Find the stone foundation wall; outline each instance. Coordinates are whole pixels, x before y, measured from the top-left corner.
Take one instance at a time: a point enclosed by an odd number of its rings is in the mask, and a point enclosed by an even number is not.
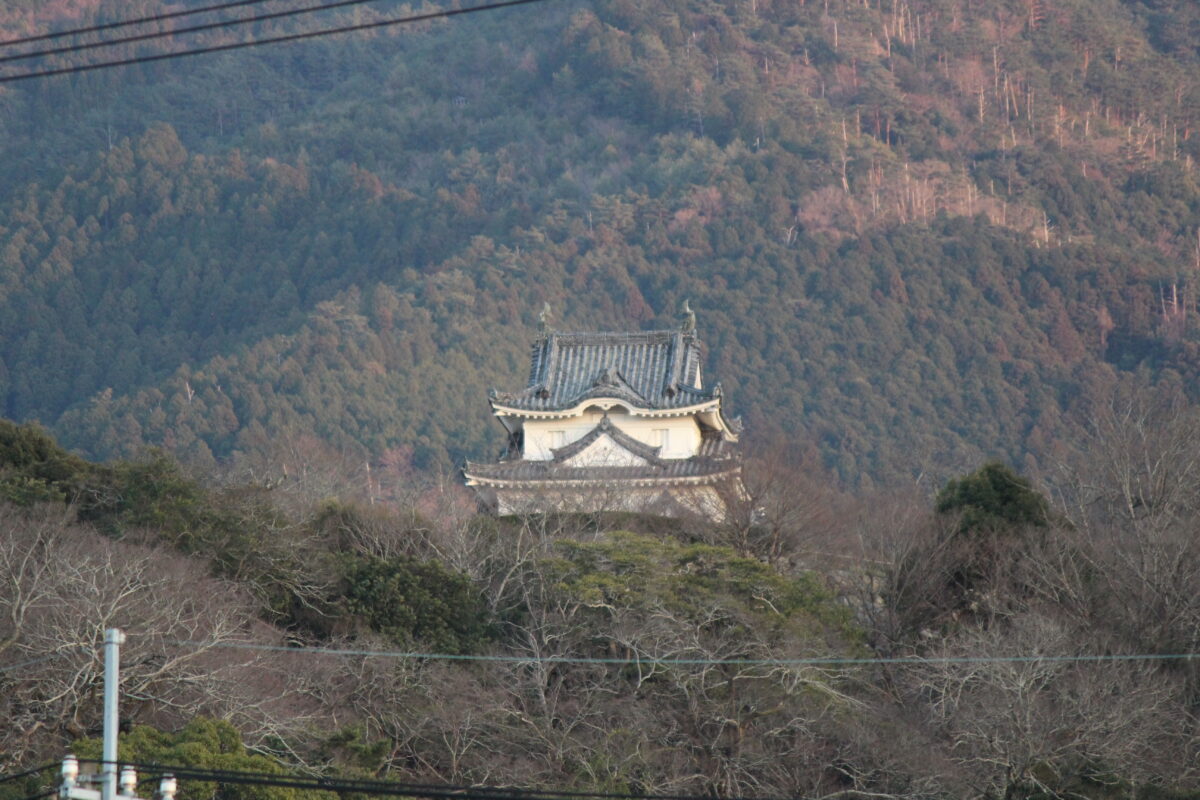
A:
[[[710,485],[663,488],[620,488],[585,490],[533,490],[495,489],[479,494],[488,511],[501,515],[556,512],[582,512],[621,511],[645,513],[678,518],[692,516],[715,522],[723,521],[728,511],[717,487]]]

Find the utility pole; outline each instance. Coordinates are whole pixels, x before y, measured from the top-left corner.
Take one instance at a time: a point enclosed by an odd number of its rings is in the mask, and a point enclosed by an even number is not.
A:
[[[62,762],[61,775],[62,780],[58,794],[59,800],[141,800],[136,793],[137,775],[133,768],[127,766],[118,770],[118,739],[119,717],[118,713],[120,645],[126,640],[123,632],[116,628],[105,630],[104,647],[105,662],[102,759],[100,775],[80,777],[78,759],[69,753]],[[163,775],[154,800],[173,800],[178,785],[173,775]]]
[[[117,789],[118,729],[119,725],[118,710],[119,680],[119,650],[125,639],[124,634],[118,629],[114,628],[106,630],[104,643],[105,657],[104,690],[103,747],[101,774],[101,800],[116,800]]]

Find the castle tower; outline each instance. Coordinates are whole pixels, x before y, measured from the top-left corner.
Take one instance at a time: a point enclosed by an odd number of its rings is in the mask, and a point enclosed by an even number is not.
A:
[[[533,347],[528,385],[522,392],[490,392],[491,410],[508,432],[508,444],[498,463],[468,463],[463,474],[486,509],[501,514],[560,511],[624,510],[679,516],[692,514],[716,520],[725,517],[727,501],[741,496],[740,463],[736,450],[738,424],[725,418],[719,384],[705,391],[701,377],[701,349],[695,333],[694,316],[686,306],[682,329],[639,332],[561,333],[548,330],[543,312],[543,330]]]

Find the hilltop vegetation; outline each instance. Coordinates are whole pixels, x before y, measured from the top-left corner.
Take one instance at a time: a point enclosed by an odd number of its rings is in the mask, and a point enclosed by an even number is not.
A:
[[[408,484],[408,496],[327,498],[326,486],[297,477],[276,485],[229,483],[205,489],[165,457],[97,465],[70,455],[37,429],[0,422],[0,711],[0,768],[8,774],[71,752],[95,758],[101,722],[99,639],[110,625],[123,628],[122,759],[211,768],[379,777],[407,782],[523,786],[565,791],[670,793],[719,797],[844,795],[904,798],[1185,798],[1198,796],[1195,669],[1177,657],[1200,647],[1200,554],[1194,532],[1200,520],[1200,420],[1193,411],[1140,405],[1137,399],[1107,418],[1054,484],[1055,503],[1012,469],[993,462],[946,485],[934,502],[897,496],[845,497],[808,475],[771,468],[774,485],[751,483],[756,520],[749,528],[618,514],[493,519],[465,512],[459,486]],[[292,791],[184,782],[183,798],[297,800]],[[15,800],[43,791],[55,778],[49,772],[4,785],[1,796]],[[394,657],[397,650],[446,656]]]
[[[202,470],[218,462],[293,468],[278,444],[315,436],[317,445],[377,468],[439,472],[500,445],[486,412],[486,389],[519,387],[535,311],[549,301],[563,329],[672,326],[679,302],[690,296],[710,353],[705,374],[719,378],[754,436],[802,441],[851,485],[899,484],[921,475],[944,480],[994,456],[1043,472],[1109,397],[1138,382],[1193,401],[1198,350],[1195,324],[1200,90],[1192,4],[1068,0],[740,2],[616,1],[587,6],[568,2],[355,36],[6,86],[0,99],[5,192],[0,201],[0,413],[45,424],[73,449],[93,457],[133,456],[145,445],[163,446]],[[0,30],[83,23],[113,11],[84,3],[42,7],[10,4],[0,11]],[[364,20],[402,14],[404,6],[380,2],[353,12]],[[122,5],[123,15],[158,9],[150,0]],[[236,34],[214,30],[194,40],[209,45]],[[149,51],[142,43],[115,48],[117,57]]]

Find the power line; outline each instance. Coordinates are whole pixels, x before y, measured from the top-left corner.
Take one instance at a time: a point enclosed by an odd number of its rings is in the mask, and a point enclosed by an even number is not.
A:
[[[57,762],[44,764],[40,766],[28,769],[22,772],[0,777],[0,783],[5,783],[39,773],[51,768],[60,766]]]
[[[53,55],[62,54],[168,37],[247,24],[262,21],[288,17],[374,2],[379,0],[340,0],[335,3],[291,9],[238,19],[209,23],[163,31],[139,34],[96,42],[73,45],[0,57],[0,63],[5,63]]]
[[[224,3],[198,8],[160,14],[122,21],[113,22],[8,40],[0,41],[0,47],[18,45],[79,35],[147,23],[161,21],[199,14],[264,3],[269,0],[239,0],[235,2]]]
[[[540,800],[554,798],[575,798],[597,800],[711,800],[711,796],[637,793],[615,793],[510,787],[434,784],[418,784],[372,780],[308,777],[273,773],[227,770],[212,770],[191,767],[121,761],[121,765],[133,767],[148,774],[170,774],[179,778],[225,783],[274,786],[342,793],[346,792],[381,795],[440,798],[467,798],[477,800],[502,800],[520,798],[536,798]],[[732,800],[782,800],[782,798],[761,798],[740,797]],[[82,763],[107,763],[96,759],[78,759]]]
[[[415,797],[446,798],[468,797],[483,800],[500,800],[519,797],[538,798],[574,797],[595,800],[703,800],[689,797],[660,797],[645,795],[610,795],[579,792],[534,790],[509,787],[407,784],[398,783],[347,781],[320,777],[308,778],[293,776],[247,775],[229,771],[196,770],[184,767],[130,764],[140,770],[173,774],[176,778],[219,782],[336,792]]]
[[[414,794],[424,792],[455,792],[471,790],[487,795],[506,795],[516,790],[511,788],[438,784],[419,784],[360,779],[338,779],[321,776],[301,776],[259,771],[221,770],[143,762],[120,761],[111,763],[134,768],[146,774],[169,774],[179,777],[216,782],[239,782],[286,786],[292,788],[318,788],[333,791],[350,791],[370,793],[374,790],[392,794]],[[576,792],[567,792],[536,790],[519,790],[524,794],[534,796],[547,795],[552,796],[601,798],[607,795]],[[109,763],[99,759],[77,759],[82,763],[104,764]]]
[[[40,793],[23,798],[22,800],[42,800],[57,794],[59,789],[55,788]]]
[[[37,78],[71,74],[115,67],[133,65],[247,48],[270,44],[304,40],[325,36],[413,23],[535,3],[546,2],[550,0],[506,0],[467,8],[446,10],[399,18],[269,38],[252,41],[233,43],[191,50],[131,58],[113,61],[0,77],[0,84]]]
[[[120,760],[108,763],[102,759],[76,759],[81,763],[90,763],[102,765],[109,763],[133,767],[149,774],[185,774],[192,777],[207,777],[215,780],[226,777],[262,778],[271,780],[335,782],[347,786],[381,787],[390,789],[419,790],[433,789],[446,790],[471,788],[480,791],[508,791],[512,788],[409,783],[367,779],[336,779],[323,776],[305,776],[289,775],[266,771],[209,769],[201,767],[166,765],[155,762],[139,762]],[[605,797],[610,796],[584,792],[566,792],[564,796]],[[526,791],[531,794],[547,794],[558,796],[563,792],[531,789]]]
[[[800,658],[659,658],[635,656],[628,658],[569,656],[478,655],[356,649],[304,648],[250,643],[171,640],[169,644],[185,647],[209,647],[281,652],[306,655],[378,657],[411,660],[518,663],[556,663],[565,664],[691,666],[825,666],[924,665],[1003,663],[1097,663],[1143,661],[1175,661],[1200,659],[1200,653],[1160,654],[1089,654],[1056,656],[1034,654],[1011,656],[814,657]]]
[[[49,655],[2,667],[0,667],[0,673],[14,671],[25,667],[43,663],[63,657],[75,650],[87,647],[79,644],[79,646],[68,648],[62,651]]]

